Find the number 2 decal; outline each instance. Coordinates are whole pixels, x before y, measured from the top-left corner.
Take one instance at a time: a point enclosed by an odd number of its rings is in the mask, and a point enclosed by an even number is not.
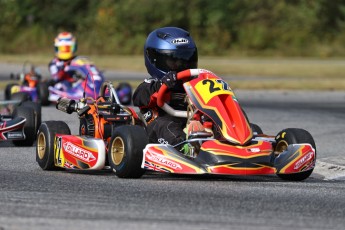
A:
[[[200,97],[203,101],[204,103],[208,103],[211,99],[218,96],[219,95],[229,95],[233,96],[233,93],[231,89],[228,84],[224,81],[220,79],[203,79],[195,85],[195,89],[199,92]]]
[[[62,164],[62,161],[60,156],[61,150],[62,144],[61,146],[62,138],[60,137],[56,137],[55,140],[56,145],[55,148],[55,155],[57,160],[57,164],[60,165]]]
[[[208,82],[210,86],[209,89],[210,93],[212,93],[216,91],[221,90],[219,87],[215,87],[215,82],[211,80],[207,79],[206,79],[201,82],[203,83],[201,84],[206,85]]]
[[[205,85],[209,83],[209,92],[211,93],[221,90],[221,88],[217,87],[215,87],[215,81],[213,81],[209,79],[206,79],[202,81],[202,84]],[[222,84],[222,89],[224,90],[231,91],[231,90],[226,82],[220,79],[217,79],[216,82]]]

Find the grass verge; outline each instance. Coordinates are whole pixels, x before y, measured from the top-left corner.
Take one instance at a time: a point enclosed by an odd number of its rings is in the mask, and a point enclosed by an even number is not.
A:
[[[257,57],[247,58],[225,57],[199,57],[199,68],[207,69],[221,76],[231,76],[225,77],[233,88],[250,89],[272,89],[325,90],[345,90],[345,59],[339,58],[326,59],[306,58],[266,58]],[[100,69],[109,69],[125,71],[131,71],[146,72],[144,61],[142,56],[105,56],[88,55]],[[46,65],[52,57],[52,55],[37,55],[33,54],[25,55],[0,55],[0,62],[21,63],[27,60],[36,65]],[[140,82],[129,82],[135,87]]]

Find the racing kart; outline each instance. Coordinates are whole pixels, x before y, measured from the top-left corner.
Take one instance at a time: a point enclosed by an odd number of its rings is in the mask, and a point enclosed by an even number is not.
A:
[[[304,180],[310,176],[315,166],[316,158],[316,147],[313,138],[309,132],[303,129],[293,128],[284,129],[275,136],[264,135],[259,125],[249,123],[248,119],[239,104],[234,93],[226,82],[208,70],[198,69],[191,69],[179,73],[177,79],[185,81],[184,88],[187,94],[188,111],[177,111],[173,109],[165,102],[167,88],[164,84],[158,92],[157,103],[161,108],[172,116],[185,117],[189,124],[193,119],[201,122],[205,128],[205,132],[192,133],[188,136],[186,141],[174,146],[159,144],[148,144],[143,152],[142,167],[147,170],[181,174],[252,175],[277,174],[281,179],[297,181]],[[177,150],[187,143],[195,147],[196,153],[187,157]]]
[[[133,109],[122,105],[118,97],[116,90],[111,82],[104,82],[100,88],[99,98],[95,99],[92,97],[85,97],[77,101],[66,97],[59,98],[56,105],[57,109],[69,114],[76,112],[80,121],[79,130],[79,135],[72,135],[69,127],[64,121],[47,121],[42,123],[39,129],[37,137],[36,159],[40,167],[45,170],[52,170],[60,167],[68,169],[101,170],[109,165],[107,155],[106,157],[108,147],[114,133],[118,133],[117,128],[121,126],[127,126],[133,131],[137,130],[138,134],[134,134],[134,137],[139,139],[146,140],[147,136],[142,126],[135,126],[135,122],[140,120]],[[133,168],[140,167],[140,163]],[[133,145],[134,149],[138,147],[137,145]],[[143,149],[145,145],[139,147]]]
[[[53,102],[55,103],[60,97],[65,97],[77,100],[83,97],[90,97],[97,98],[101,86],[104,81],[104,77],[102,72],[98,70],[96,66],[86,57],[78,56],[72,60],[70,65],[65,69],[70,73],[74,80],[73,82],[67,81],[56,82],[43,80],[36,68],[31,64],[30,71],[27,71],[27,62],[24,63],[23,72],[15,78],[20,79],[20,83],[12,83],[7,85],[5,91],[5,99],[10,100],[30,100],[41,103],[43,105],[48,105]],[[116,89],[119,99],[122,104],[127,105],[131,103],[132,95],[132,91],[131,86],[127,83],[121,82]]]
[[[42,76],[37,68],[30,62],[26,61],[23,65],[22,73],[16,75],[12,73],[10,76],[11,79],[19,80],[19,83],[13,83],[7,84],[5,88],[4,95],[5,100],[15,100],[24,101],[29,100],[40,103],[44,105],[50,104],[48,102],[49,90],[48,92],[47,82],[42,80]]]
[[[186,140],[176,145],[149,143],[145,130],[145,120],[131,108],[121,106],[118,100],[114,100],[114,89],[110,97],[105,97],[106,90],[100,95],[100,99],[107,101],[105,105],[97,103],[93,106],[88,105],[81,101],[77,103],[66,99],[61,99],[57,106],[61,110],[69,113],[76,111],[81,119],[80,124],[79,136],[71,135],[68,127],[63,121],[52,121],[43,123],[38,131],[37,151],[36,158],[40,167],[46,170],[58,167],[80,169],[102,169],[106,166],[110,166],[118,177],[125,178],[139,178],[148,170],[166,173],[183,174],[243,175],[254,175],[275,174],[286,180],[300,181],[309,177],[314,169],[316,160],[316,146],[311,134],[306,130],[294,128],[284,129],[275,136],[264,135],[259,125],[249,123],[248,119],[239,104],[234,93],[226,82],[208,70],[192,69],[178,73],[177,78],[185,82],[184,86],[187,96],[188,107],[187,111],[176,111],[165,102],[169,98],[167,88],[164,84],[158,92],[157,104],[170,115],[185,118],[188,124],[194,121],[200,122],[206,129],[201,132],[189,133]],[[195,148],[194,154],[185,154],[181,148],[187,144]]]
[[[65,81],[57,83],[53,86],[49,86],[49,101],[56,102],[60,97],[64,97],[69,98],[75,100],[85,97],[91,97],[96,99],[99,93],[101,86],[104,81],[104,77],[102,72],[98,70],[94,64],[86,57],[78,56],[72,60],[70,65],[68,67],[68,72],[72,72],[71,73],[76,81],[72,83]],[[123,104],[131,104],[132,94],[131,86],[126,83],[120,83],[116,90],[118,97],[119,101]]]
[[[35,102],[27,101],[22,102],[20,101],[2,101],[0,104],[1,111],[0,114],[0,141],[11,141],[16,146],[32,146],[36,139],[36,133],[41,123],[41,106]]]

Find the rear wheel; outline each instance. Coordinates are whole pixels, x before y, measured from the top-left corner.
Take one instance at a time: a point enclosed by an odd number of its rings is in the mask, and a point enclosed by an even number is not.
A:
[[[33,108],[32,108],[21,106],[14,108],[13,115],[12,113],[13,117],[22,117],[26,119],[24,126],[24,128],[25,140],[14,140],[12,141],[14,145],[19,146],[32,146],[36,138],[36,128],[37,130],[36,123],[36,117]]]
[[[39,101],[40,101],[41,105],[46,106],[50,104],[50,102],[48,98],[49,98],[49,94],[48,83],[44,82],[41,82],[37,84],[37,89]]]
[[[44,170],[53,170],[58,168],[59,167],[55,166],[54,159],[54,146],[55,136],[57,133],[70,135],[71,134],[70,130],[68,126],[65,122],[61,121],[46,121],[41,124],[38,131],[36,151],[36,160],[41,168]]]
[[[288,145],[293,144],[299,144],[306,143],[311,145],[315,150],[316,152],[316,146],[313,138],[311,134],[307,131],[303,129],[293,128],[287,128],[289,129],[285,129],[278,133],[276,137],[275,154],[278,155],[287,149]],[[296,181],[300,181],[305,179],[309,177],[313,171],[313,169],[310,169],[310,170],[292,174],[277,174],[279,177],[285,180]]]
[[[146,133],[143,127],[139,126],[131,126],[127,125],[125,126],[121,126],[115,129],[110,142],[108,152],[108,156],[109,164],[118,177],[123,178],[137,178],[141,177],[144,173],[144,169],[141,168],[141,165],[143,157],[143,150],[148,143],[148,138]]]
[[[30,101],[31,99],[30,95],[28,93],[22,92],[18,92],[13,94],[12,94],[10,99],[12,100],[16,100],[21,102]]]
[[[26,101],[22,103],[22,106],[32,108],[34,110],[36,119],[35,122],[36,120],[36,130],[34,131],[37,131],[41,124],[42,119],[41,112],[42,111],[41,106],[40,104],[35,102],[30,101]]]

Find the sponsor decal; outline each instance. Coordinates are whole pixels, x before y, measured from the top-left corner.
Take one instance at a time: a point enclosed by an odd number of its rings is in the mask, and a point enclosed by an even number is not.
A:
[[[169,144],[168,141],[167,141],[163,138],[159,138],[158,141],[160,144]]]
[[[22,132],[9,132],[8,135],[9,140],[10,139],[23,138],[25,137],[23,136]]]
[[[156,162],[169,167],[175,169],[182,170],[182,166],[177,163],[168,159],[165,157],[161,155],[150,152],[146,156],[148,159],[154,162]]]
[[[143,114],[144,119],[146,120],[150,120],[152,117],[152,113],[150,110],[148,111],[147,112]]]
[[[295,164],[294,168],[295,170],[300,168],[302,165],[311,160],[314,156],[314,152],[310,152],[308,153],[298,161]]]
[[[248,149],[250,151],[248,152],[252,152],[255,153],[260,152],[260,148],[252,148]]]
[[[173,39],[171,42],[172,44],[179,45],[188,44],[189,42],[189,40],[185,38],[175,38],[177,39]]]
[[[96,160],[96,159],[91,152],[84,149],[78,146],[71,143],[72,142],[67,142],[65,143],[64,143],[63,147],[66,152],[76,157],[77,158],[86,162],[90,162]]]

